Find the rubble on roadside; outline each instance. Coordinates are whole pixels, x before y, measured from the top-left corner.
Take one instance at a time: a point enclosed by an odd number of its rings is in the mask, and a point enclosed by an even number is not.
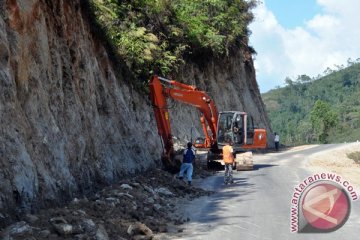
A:
[[[125,239],[159,239],[156,234],[165,233],[174,227],[190,220],[186,219],[175,211],[178,201],[189,200],[210,194],[210,192],[198,188],[187,186],[185,182],[178,179],[173,175],[160,169],[155,169],[137,176],[122,180],[119,183],[105,188],[91,196],[80,198],[75,198],[64,207],[60,208],[48,209],[41,210],[37,215],[28,214],[24,216],[17,222],[2,230],[0,234],[0,238],[8,240],[17,239],[37,240],[48,239],[80,239],[108,240]],[[204,177],[210,173],[195,172],[195,177]]]

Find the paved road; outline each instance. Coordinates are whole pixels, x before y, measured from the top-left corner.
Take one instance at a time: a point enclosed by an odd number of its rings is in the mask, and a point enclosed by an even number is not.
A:
[[[262,155],[256,155],[254,159],[256,170],[244,172],[234,172],[235,185],[223,185],[223,172],[198,183],[201,187],[216,191],[212,196],[195,200],[186,206],[186,215],[192,220],[185,225],[185,230],[178,239],[190,239],[225,240],[229,239],[270,240],[311,239],[324,239],[328,240],[335,239],[360,239],[360,200],[352,203],[350,217],[343,227],[332,233],[302,234],[290,232],[290,209],[294,186],[298,185],[302,180],[314,174],[304,169],[304,164],[308,155],[340,146],[338,145],[321,145],[309,149],[292,152],[271,153]]]

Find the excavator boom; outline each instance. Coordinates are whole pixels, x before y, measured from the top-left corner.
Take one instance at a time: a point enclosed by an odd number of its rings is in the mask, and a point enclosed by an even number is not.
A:
[[[202,115],[200,119],[205,136],[205,140],[202,147],[209,148],[216,143],[217,126],[218,118],[218,112],[214,103],[206,92],[198,90],[196,87],[177,82],[177,81],[159,77],[155,75],[152,78],[150,82],[150,96],[154,111],[158,129],[158,132],[162,139],[164,146],[164,150],[163,157],[171,159],[169,158],[173,150],[173,144],[171,132],[169,115],[167,105],[167,98],[171,98],[178,101],[194,106],[200,111]],[[208,126],[212,132],[210,136],[208,132]],[[167,86],[163,85],[162,82],[166,84]]]

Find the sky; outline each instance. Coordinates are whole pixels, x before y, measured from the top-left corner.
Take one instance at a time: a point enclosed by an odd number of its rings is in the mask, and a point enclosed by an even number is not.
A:
[[[261,0],[261,3],[253,10],[255,17],[254,22],[249,26],[252,33],[250,37],[250,44],[258,53],[254,56],[254,60],[257,78],[261,94],[279,86],[284,86],[284,81],[287,76],[294,80],[300,75],[305,74],[311,77],[316,77],[320,74],[322,75],[328,67],[334,70],[338,69],[337,66],[346,65],[349,58],[353,60],[360,58],[360,0]]]

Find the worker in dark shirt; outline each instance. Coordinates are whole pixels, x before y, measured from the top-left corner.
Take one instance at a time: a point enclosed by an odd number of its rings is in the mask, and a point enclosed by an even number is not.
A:
[[[180,168],[179,178],[182,179],[183,179],[185,171],[187,174],[187,180],[190,187],[192,180],[193,167],[193,163],[195,158],[195,151],[192,147],[192,143],[190,142],[188,142],[187,147],[184,152],[183,155],[183,161]]]

